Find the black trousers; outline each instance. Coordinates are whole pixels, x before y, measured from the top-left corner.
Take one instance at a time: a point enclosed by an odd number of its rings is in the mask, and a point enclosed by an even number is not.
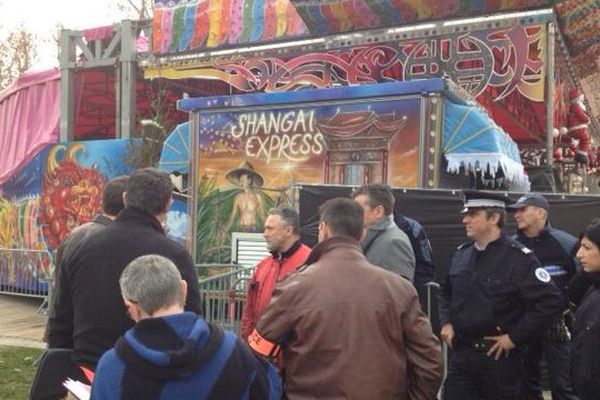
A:
[[[89,383],[80,368],[71,359],[73,351],[70,349],[48,349],[42,355],[38,363],[38,368],[35,375],[30,392],[30,400],[54,400],[61,399],[66,396],[67,391],[62,384],[68,377],[85,383]]]
[[[517,400],[519,396],[522,356],[517,349],[513,350],[508,357],[503,357],[497,361],[487,355],[485,351],[476,351],[470,346],[464,345],[449,350],[448,374],[444,386],[444,400]]]

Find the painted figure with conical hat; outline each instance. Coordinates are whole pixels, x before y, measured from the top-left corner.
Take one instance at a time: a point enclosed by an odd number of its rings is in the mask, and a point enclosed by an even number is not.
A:
[[[227,180],[234,184],[238,186],[242,186],[240,182],[240,178],[244,175],[250,180],[250,185],[253,187],[262,187],[264,180],[260,174],[256,172],[253,166],[247,161],[243,161],[238,168],[233,169],[227,172],[225,176]]]
[[[265,220],[265,214],[263,200],[257,188],[261,188],[264,182],[263,177],[259,174],[249,162],[245,161],[238,167],[227,172],[225,176],[229,181],[240,188],[239,192],[235,195],[233,207],[230,217],[225,228],[225,232],[229,232],[237,218],[239,221],[239,230],[251,232],[256,230],[258,226],[258,219]]]

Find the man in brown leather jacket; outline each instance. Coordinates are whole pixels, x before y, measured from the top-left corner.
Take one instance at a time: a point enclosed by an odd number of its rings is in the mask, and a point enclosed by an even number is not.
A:
[[[362,253],[359,243],[364,234],[363,209],[358,203],[350,199],[338,198],[326,202],[322,207],[319,228],[319,243],[308,258],[306,266],[277,285],[270,303],[249,339],[252,349],[265,356],[274,356],[282,348],[284,366],[285,398],[291,400],[311,399],[430,400],[435,399],[442,378],[440,343],[434,335],[429,321],[422,311],[415,290],[409,281],[395,274],[369,264]]]

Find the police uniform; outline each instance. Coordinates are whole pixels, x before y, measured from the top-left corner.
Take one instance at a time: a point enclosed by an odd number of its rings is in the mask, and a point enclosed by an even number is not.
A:
[[[578,400],[571,381],[569,361],[570,347],[569,332],[562,317],[540,338],[535,338],[529,345],[529,351],[526,357],[522,392],[522,397],[526,399],[542,399],[542,394],[540,386],[540,363],[543,353],[550,379],[550,385],[553,400]],[[566,292],[568,283],[575,273],[577,268],[577,260],[571,255],[577,244],[577,239],[568,233],[554,228],[548,224],[534,237],[527,236],[524,231],[519,230],[513,238],[528,248],[532,250],[557,287],[561,290],[566,308]],[[549,210],[549,203],[542,195],[534,193],[527,193],[518,199],[515,203],[508,206],[509,209],[516,210],[529,206]]]
[[[517,399],[520,385],[520,367],[522,356],[518,346],[544,331],[559,316],[562,306],[560,292],[552,282],[550,276],[531,251],[506,235],[501,233],[497,239],[487,244],[486,249],[479,249],[474,241],[460,245],[454,256],[440,293],[439,310],[441,325],[452,324],[455,334],[452,348],[449,352],[449,368],[444,390],[446,400]],[[472,208],[505,207],[505,198],[499,195],[472,191],[465,193],[465,212]],[[489,336],[498,336],[507,334],[516,346],[508,355],[496,360],[487,354],[494,342],[483,338]]]

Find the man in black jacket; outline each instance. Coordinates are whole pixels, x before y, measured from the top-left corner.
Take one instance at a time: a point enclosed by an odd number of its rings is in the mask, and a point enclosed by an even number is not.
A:
[[[174,262],[188,286],[185,310],[201,314],[201,309],[197,275],[192,258],[186,250],[166,236],[162,225],[172,202],[173,186],[167,174],[153,168],[146,168],[137,171],[130,176],[124,196],[125,208],[111,225],[90,235],[64,264],[59,277],[61,290],[56,302],[55,313],[49,320],[48,348],[73,348],[73,363],[94,369],[101,355],[113,346],[117,338],[134,325],[128,317],[119,290],[118,280],[123,270],[131,261],[140,256],[150,254],[162,255]]]
[[[530,342],[528,354],[524,364],[523,385],[521,396],[522,400],[542,400],[540,365],[542,356],[546,362],[553,400],[578,400],[571,379],[569,361],[570,347],[570,334],[564,317],[568,305],[566,292],[570,281],[577,269],[577,263],[573,256],[577,241],[575,237],[564,231],[551,227],[549,223],[549,203],[542,195],[535,193],[527,193],[507,208],[512,211],[519,230],[514,238],[522,244],[532,250],[557,287],[561,290],[564,300],[564,307],[563,316],[544,333]]]
[[[64,260],[70,258],[74,252],[84,241],[88,235],[97,230],[103,228],[113,222],[119,213],[124,208],[123,199],[123,194],[126,188],[128,176],[119,176],[109,181],[105,187],[102,196],[102,212],[96,215],[92,220],[77,227],[70,232],[57,249],[55,259],[55,267],[53,272],[52,293],[49,304],[48,311],[49,316],[54,315],[55,300],[58,296],[60,288],[58,284],[58,277]],[[47,325],[44,337],[44,341],[48,341],[49,328]]]

